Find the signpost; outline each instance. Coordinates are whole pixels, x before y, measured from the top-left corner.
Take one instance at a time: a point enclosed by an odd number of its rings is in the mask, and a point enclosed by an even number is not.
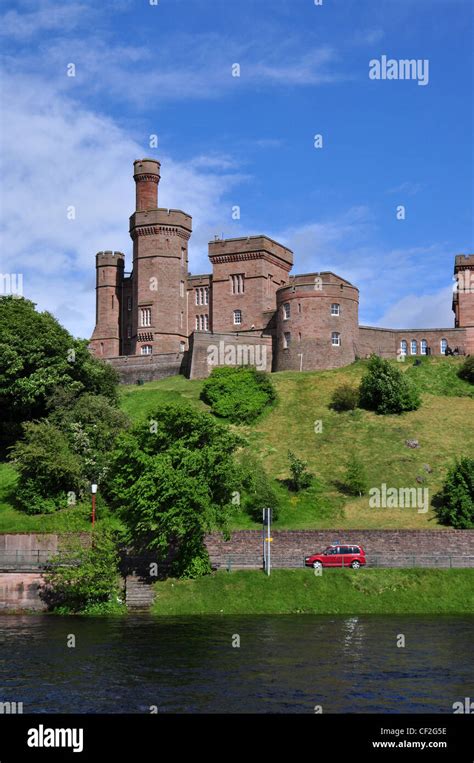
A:
[[[273,539],[270,532],[271,528],[271,508],[265,508],[263,511],[263,551],[264,569],[268,575],[270,575],[271,567],[271,543]],[[266,533],[265,530],[265,523],[266,525]]]

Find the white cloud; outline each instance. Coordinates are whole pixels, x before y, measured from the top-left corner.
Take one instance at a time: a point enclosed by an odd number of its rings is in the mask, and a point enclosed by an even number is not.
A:
[[[402,298],[388,308],[375,325],[382,327],[395,328],[443,328],[452,327],[454,323],[452,308],[452,287],[446,287],[436,292],[423,295],[413,293]]]
[[[133,160],[150,154],[150,149],[141,145],[121,129],[108,117],[94,113],[61,94],[41,77],[5,76],[2,96],[10,106],[4,115],[4,128],[0,170],[3,184],[2,272],[23,273],[25,296],[58,316],[70,330],[85,337],[92,333],[95,311],[94,306],[95,252],[109,248],[130,253],[131,243],[128,233],[128,218],[134,207]],[[161,154],[162,178],[160,186],[160,206],[180,208],[192,214],[194,230],[190,250],[193,270],[208,270],[207,239],[220,229],[223,220],[230,219],[230,203],[224,203],[225,194],[245,177],[201,156],[196,164],[179,162]],[[67,208],[75,206],[76,220],[68,220]],[[126,267],[132,267],[129,255]]]

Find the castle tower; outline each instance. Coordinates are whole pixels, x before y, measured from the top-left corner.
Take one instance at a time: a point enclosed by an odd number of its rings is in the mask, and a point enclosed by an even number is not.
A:
[[[458,255],[455,258],[454,277],[456,281],[453,297],[453,310],[455,314],[455,328],[465,328],[466,332],[464,347],[466,354],[474,354],[474,254]]]
[[[121,342],[122,335],[121,328],[121,297],[124,272],[124,254],[120,252],[105,251],[97,253],[96,258],[96,325],[90,343],[90,348],[94,354],[103,357],[117,357],[122,353]]]
[[[152,158],[134,161],[134,178],[136,185],[136,210],[130,218],[130,233],[133,243],[132,311],[131,336],[131,353],[140,355],[184,352],[187,347],[188,329],[187,286],[188,260],[188,243],[192,230],[192,217],[179,210],[158,208],[158,185],[160,178],[160,163]]]

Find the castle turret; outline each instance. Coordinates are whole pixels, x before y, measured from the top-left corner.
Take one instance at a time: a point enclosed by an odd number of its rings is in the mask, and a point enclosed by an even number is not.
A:
[[[121,296],[124,273],[124,254],[120,252],[105,251],[97,253],[96,258],[96,325],[90,343],[90,348],[95,355],[103,357],[115,357],[121,355],[121,328],[120,324],[121,308]]]
[[[160,163],[151,159],[134,161],[134,177],[136,184],[136,210],[130,219],[130,235],[133,241],[133,312],[131,332],[131,353],[141,355],[184,352],[187,348],[188,334],[187,282],[188,264],[188,243],[192,229],[192,217],[179,210],[158,208],[158,188]]]
[[[455,328],[465,328],[465,338],[464,349],[467,354],[474,354],[474,254],[468,254],[466,255],[456,255],[455,260],[454,274],[455,284],[453,298],[453,310],[455,314]]]

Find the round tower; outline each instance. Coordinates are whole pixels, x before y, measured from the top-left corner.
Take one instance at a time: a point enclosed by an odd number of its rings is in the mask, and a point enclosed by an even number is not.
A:
[[[122,334],[120,322],[121,310],[121,296],[124,273],[125,256],[122,252],[105,251],[96,253],[96,325],[90,343],[90,349],[99,357],[118,357],[121,353]]]
[[[141,212],[158,208],[158,186],[160,179],[160,163],[155,159],[144,159],[134,161],[134,178],[136,185],[136,211]]]
[[[331,273],[314,273],[292,277],[290,284],[277,290],[277,312],[275,370],[312,370],[336,368],[350,364],[355,360],[356,348],[358,337],[358,308],[359,296],[358,289],[343,279]]]

